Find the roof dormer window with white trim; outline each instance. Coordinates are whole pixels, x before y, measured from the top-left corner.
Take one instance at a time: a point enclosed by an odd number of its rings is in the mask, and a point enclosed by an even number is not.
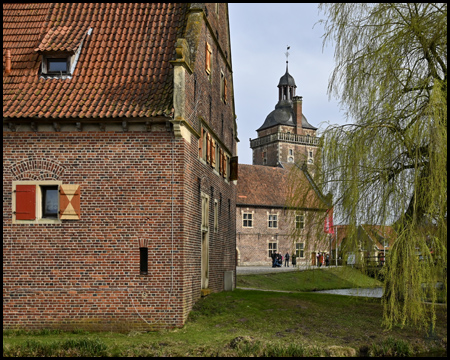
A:
[[[71,79],[74,72],[82,49],[84,39],[92,33],[92,28],[87,29],[68,27],[63,27],[57,27],[50,29],[44,37],[39,46],[34,50],[42,55],[42,61],[39,74],[41,78]]]

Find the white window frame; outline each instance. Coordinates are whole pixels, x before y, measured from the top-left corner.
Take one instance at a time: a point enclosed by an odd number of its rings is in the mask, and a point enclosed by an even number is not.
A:
[[[298,258],[305,258],[305,246],[304,248],[305,243],[303,242],[298,242],[294,245],[296,245],[295,253]],[[304,254],[302,255],[301,256],[301,251]]]
[[[296,229],[301,229],[301,230],[305,228],[305,214],[297,214],[295,220]],[[302,218],[301,220],[299,219]]]
[[[278,214],[268,214],[268,228],[274,229],[278,229]],[[273,226],[274,225],[276,226]]]
[[[253,228],[253,213],[251,212],[243,212],[242,215],[242,227],[249,228]],[[250,220],[249,218],[245,219],[246,215],[250,215]],[[248,222],[250,222],[250,226],[248,226]],[[247,225],[245,225],[245,222],[247,222]]]
[[[273,251],[271,252],[275,251],[276,254],[278,251],[278,242],[276,241],[269,241],[268,244],[268,251],[267,253],[269,258],[271,258],[271,256],[270,252]],[[275,248],[273,248],[273,245],[275,245]],[[271,248],[272,245],[272,250]]]

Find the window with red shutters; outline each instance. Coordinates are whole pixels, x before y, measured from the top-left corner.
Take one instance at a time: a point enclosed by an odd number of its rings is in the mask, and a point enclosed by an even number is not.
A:
[[[16,208],[15,212],[16,220],[36,220],[36,185],[17,185],[15,191]]]
[[[23,222],[28,223],[32,222],[41,223],[58,223],[62,220],[81,220],[80,191],[80,185],[70,184],[62,184],[58,181],[24,181],[22,182],[13,182],[13,202],[12,206],[13,214],[13,222]]]

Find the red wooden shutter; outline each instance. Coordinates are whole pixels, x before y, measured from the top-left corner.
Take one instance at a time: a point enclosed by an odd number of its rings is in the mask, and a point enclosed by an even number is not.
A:
[[[62,184],[60,187],[60,197],[59,201],[60,207],[60,220],[78,220],[81,218],[80,203],[80,185]]]
[[[16,202],[16,208],[15,212],[16,220],[35,220],[36,216],[36,185],[16,185],[15,194],[16,194],[15,198]]]

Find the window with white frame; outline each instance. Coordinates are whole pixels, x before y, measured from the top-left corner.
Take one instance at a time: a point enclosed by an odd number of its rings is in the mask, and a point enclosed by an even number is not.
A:
[[[243,215],[243,227],[249,227],[249,228],[253,227],[253,213],[248,213],[244,212]]]
[[[296,215],[296,229],[304,229],[305,223],[305,218],[304,214],[298,214],[300,215]]]
[[[274,253],[277,253],[277,243],[275,242],[269,242],[268,245],[268,257],[272,257],[273,252]]]
[[[269,214],[268,217],[268,227],[271,228],[278,228],[278,215],[276,214]]]
[[[60,181],[13,181],[13,188],[12,206],[13,214],[13,223],[58,223],[62,220],[80,220],[80,185],[64,184]]]
[[[296,243],[296,256],[302,258],[304,258],[304,243],[302,242],[300,243]]]

